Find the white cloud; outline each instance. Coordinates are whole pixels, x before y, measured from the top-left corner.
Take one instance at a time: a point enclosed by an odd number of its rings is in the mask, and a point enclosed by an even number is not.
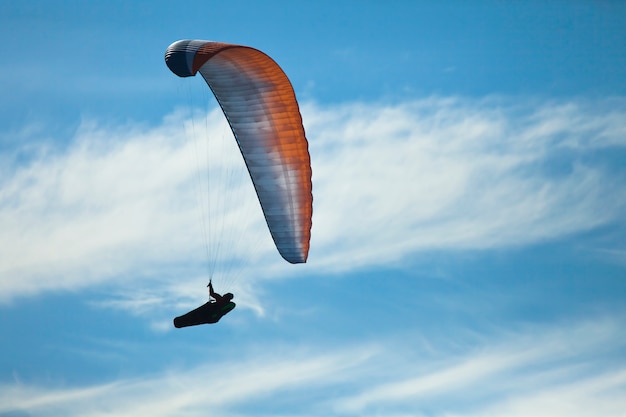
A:
[[[202,226],[198,200],[205,196],[198,183],[201,179],[195,159],[202,150],[197,150],[195,142],[187,137],[185,126],[180,114],[175,114],[155,129],[128,126],[111,129],[86,123],[78,132],[66,151],[43,150],[26,165],[19,166],[3,181],[0,196],[0,257],[0,293],[5,300],[19,294],[35,293],[47,289],[74,289],[110,280],[134,280],[159,277],[158,268],[175,266],[183,262],[199,265],[202,261]],[[240,204],[236,209],[226,212],[228,217],[221,220],[227,230],[262,226],[262,216],[248,216],[249,204]],[[214,111],[209,117],[211,124],[217,126],[207,135],[222,136],[221,116]],[[227,182],[223,186],[231,186],[231,196],[243,194],[237,188],[251,187],[244,182],[237,186]],[[243,240],[234,243],[222,240],[220,244],[248,247],[254,243]],[[238,231],[224,237],[233,240],[244,233]],[[206,134],[201,127],[193,127],[194,133]],[[216,164],[227,164],[229,160],[220,158]],[[223,190],[215,189],[216,196],[225,194]],[[235,252],[234,259],[242,255]],[[253,193],[248,200],[253,202]]]
[[[520,327],[463,345],[463,340],[454,337],[454,348],[433,340],[437,349],[423,349],[409,334],[397,339],[378,340],[374,343],[339,349],[327,346],[305,349],[288,346],[273,346],[259,354],[260,345],[238,355],[236,360],[227,362],[210,361],[191,369],[174,368],[139,378],[124,379],[85,388],[37,386],[19,382],[10,386],[0,386],[0,413],[20,411],[40,416],[57,415],[90,417],[103,415],[130,416],[138,415],[165,416],[169,415],[192,416],[206,415],[207,411],[224,416],[245,414],[246,407],[253,407],[256,415],[274,415],[278,407],[287,415],[315,416],[411,415],[450,416],[556,416],[585,417],[594,415],[621,416],[626,408],[626,371],[623,360],[624,341],[620,318],[595,318],[590,321],[545,327]]]
[[[247,293],[235,276],[251,275],[249,281],[314,272],[320,273],[401,262],[422,250],[486,249],[529,244],[559,238],[622,220],[626,203],[623,171],[611,172],[606,157],[589,158],[592,153],[606,149],[625,149],[626,112],[623,100],[554,102],[546,103],[500,99],[468,100],[453,98],[430,98],[393,105],[355,103],[323,108],[307,103],[303,108],[314,173],[314,228],[308,266],[286,265],[273,248],[252,191],[240,168],[234,171],[242,179],[217,181],[223,189],[212,188],[210,200],[197,174],[206,157],[218,166],[232,166],[234,160],[216,158],[223,151],[198,149],[193,137],[206,135],[223,139],[237,155],[222,117],[215,109],[200,123],[178,111],[157,127],[133,126],[110,127],[84,123],[68,146],[58,149],[43,149],[26,164],[11,163],[0,185],[0,301],[48,290],[68,290],[111,281],[128,288],[148,279],[155,299],[174,290],[190,305],[196,303],[193,296],[206,277],[202,218],[199,208],[215,201],[225,231],[234,231],[222,236],[212,250],[219,250],[235,272],[223,285]],[[261,311],[252,294],[242,304]],[[223,208],[224,196],[234,196]]]
[[[339,412],[359,415],[369,409],[385,408],[402,410],[408,406],[418,407],[422,404],[436,403],[442,398],[455,398],[450,404],[456,404],[465,411],[478,407],[483,413],[484,401],[489,402],[488,408],[502,407],[506,402],[500,402],[499,398],[522,398],[540,396],[547,391],[567,395],[575,385],[591,384],[595,381],[607,381],[607,385],[597,390],[588,392],[587,401],[600,391],[610,393],[611,388],[624,391],[622,376],[626,376],[626,369],[620,366],[614,370],[602,365],[601,355],[618,352],[623,346],[618,322],[609,319],[579,323],[562,328],[540,329],[525,329],[516,334],[510,334],[505,340],[493,345],[488,345],[459,357],[431,358],[437,365],[432,369],[424,369],[424,365],[408,366],[407,373],[415,372],[414,376],[387,381],[388,377],[382,373],[371,380],[378,381],[357,394],[337,401],[336,407]],[[447,410],[452,411],[454,407],[448,405]],[[541,415],[531,413],[525,415]]]
[[[232,363],[212,363],[187,370],[173,369],[161,375],[154,375],[139,379],[124,380],[89,388],[64,388],[52,389],[19,385],[12,387],[0,386],[0,413],[17,410],[31,412],[37,415],[65,415],[96,416],[108,414],[123,416],[149,415],[154,417],[175,415],[182,416],[195,416],[206,415],[207,408],[220,415],[233,415],[231,409],[254,399],[275,395],[276,393],[312,389],[323,383],[334,383],[345,380],[342,372],[357,367],[371,356],[371,350],[366,348],[361,350],[322,355],[313,355],[308,352],[280,351],[272,350],[273,354],[259,355]]]
[[[605,416],[610,417],[622,417],[626,411],[626,370],[622,369],[582,381],[570,381],[554,387],[533,390],[528,394],[505,399],[501,402],[476,412],[457,414],[449,414],[449,416],[501,416],[518,417],[527,416],[550,417],[564,417],[568,416],[585,417]]]
[[[566,236],[618,220],[623,212],[626,196],[623,190],[624,175],[616,177],[607,172],[600,161],[583,162],[581,155],[611,146],[623,148],[626,144],[623,117],[623,105],[607,115],[603,108],[594,110],[574,104],[544,104],[538,108],[524,107],[500,100],[477,102],[435,98],[394,106],[348,105],[327,110],[305,108],[305,119],[310,123],[316,192],[314,245],[311,258],[319,261],[335,269],[342,259],[349,269],[359,264],[388,263],[424,249],[479,249],[523,245]],[[575,154],[563,163],[562,172],[551,172],[553,163],[566,150]]]

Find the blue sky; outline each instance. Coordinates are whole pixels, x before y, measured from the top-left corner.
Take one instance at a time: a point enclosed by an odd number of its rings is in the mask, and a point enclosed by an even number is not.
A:
[[[0,417],[53,416],[447,416],[623,416],[626,412],[626,223],[626,4],[615,1],[502,2],[498,1],[326,2],[241,1],[133,2],[24,1],[0,4],[0,226]],[[290,77],[299,100],[311,152],[315,198],[311,250],[307,265],[289,265],[278,256],[233,149],[227,126],[208,89],[197,79],[177,79],[163,63],[164,49],[178,39],[207,39],[253,46],[272,56]],[[170,320],[205,301],[208,275],[204,205],[202,160],[205,137],[213,138],[225,155],[210,166],[234,166],[235,178],[216,185],[230,189],[213,219],[224,229],[216,289],[233,290],[238,307],[217,325],[175,330]]]

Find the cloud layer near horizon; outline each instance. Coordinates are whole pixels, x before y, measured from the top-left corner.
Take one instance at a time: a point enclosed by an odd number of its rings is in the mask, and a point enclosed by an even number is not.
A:
[[[548,102],[490,99],[477,100],[434,97],[400,104],[356,103],[323,108],[308,102],[301,108],[310,144],[314,176],[314,226],[309,264],[299,271],[331,272],[376,265],[400,265],[416,253],[428,250],[488,249],[534,244],[622,221],[626,201],[624,170],[616,170],[612,152],[623,152],[626,145],[626,105],[623,100]],[[227,137],[219,110],[213,109],[202,123],[192,122],[187,112],[175,112],[156,127],[134,125],[113,127],[84,122],[70,142],[56,149],[42,147],[22,164],[5,154],[6,165],[0,188],[0,302],[45,291],[82,288],[106,282],[145,280],[167,283],[168,274],[179,273],[181,263],[198,267],[190,273],[202,277],[203,247],[198,208],[196,144],[189,136]],[[247,200],[246,204],[235,203],[225,210],[224,227],[256,239],[232,239],[230,262],[248,259],[239,269],[255,268],[258,279],[289,275],[293,270],[286,268],[272,246],[258,209],[243,209],[255,204],[250,186],[243,181],[236,192]],[[176,289],[183,296],[185,287]]]
[[[279,408],[294,416],[332,415],[493,416],[543,416],[560,417],[621,416],[625,408],[626,372],[620,353],[625,348],[620,318],[596,317],[592,320],[543,326],[521,326],[481,336],[480,341],[464,339],[458,334],[449,340],[423,340],[410,334],[403,335],[401,340],[387,338],[340,348],[325,345],[323,349],[273,345],[260,354],[256,348],[249,352],[240,352],[230,361],[207,361],[190,369],[171,368],[140,377],[122,379],[85,387],[34,384],[17,380],[12,385],[0,385],[0,415],[48,416],[57,415],[89,417],[106,414],[120,416],[200,416],[210,412],[225,416],[243,415],[250,406],[255,415],[274,415],[271,410]]]

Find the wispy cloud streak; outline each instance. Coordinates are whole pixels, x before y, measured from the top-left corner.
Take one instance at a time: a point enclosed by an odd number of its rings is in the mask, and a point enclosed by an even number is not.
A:
[[[543,329],[539,328],[522,330],[516,334],[512,333],[502,341],[456,357],[432,358],[437,365],[432,369],[424,369],[423,364],[413,367],[416,376],[387,382],[384,374],[372,379],[380,381],[356,395],[342,399],[336,403],[338,411],[358,414],[372,408],[386,408],[402,410],[407,407],[419,407],[425,404],[437,404],[445,398],[454,398],[454,403],[466,411],[475,408],[483,410],[487,403],[490,408],[500,403],[500,398],[535,396],[547,391],[567,393],[577,385],[594,384],[603,381],[606,385],[598,391],[625,390],[623,380],[626,370],[621,367],[614,369],[608,364],[620,360],[618,352],[623,347],[617,322],[609,319],[585,322],[562,328]],[[599,356],[600,352],[607,355],[606,362]],[[597,391],[591,391],[587,394],[595,394]]]
[[[275,395],[282,392],[312,389],[324,383],[336,383],[346,379],[341,373],[355,368],[373,354],[369,349],[365,348],[360,350],[323,355],[308,355],[302,352],[283,352],[280,356],[260,355],[233,363],[220,364],[216,363],[208,364],[189,370],[170,370],[164,374],[130,380],[124,380],[89,388],[50,389],[39,387],[0,387],[0,412],[21,410],[42,415],[54,415],[59,414],[70,415],[95,416],[110,413],[120,416],[142,415],[161,416],[177,415],[186,416],[206,415],[207,410],[224,415],[235,415],[232,410],[235,404],[243,405],[251,400]]]
[[[618,319],[596,318],[596,320],[560,326],[518,328],[486,337],[480,344],[470,343],[460,350],[458,337],[454,350],[440,342],[436,350],[406,349],[413,341],[411,335],[347,348],[325,348],[326,354],[315,350],[284,346],[259,355],[257,351],[242,355],[236,362],[206,363],[192,369],[171,369],[166,372],[84,388],[33,386],[22,383],[0,386],[0,413],[21,411],[38,415],[96,416],[106,414],[125,416],[149,414],[156,417],[169,415],[192,416],[206,415],[207,410],[222,415],[241,415],[247,407],[254,407],[256,415],[271,414],[278,404],[291,415],[304,416],[401,415],[462,416],[489,415],[535,416],[540,415],[587,417],[599,411],[608,416],[620,416],[625,409],[626,375],[623,359],[624,340]]]
[[[538,102],[501,99],[467,100],[455,98],[431,98],[392,105],[354,103],[325,108],[305,103],[303,111],[312,156],[314,177],[314,224],[310,263],[296,271],[330,272],[373,265],[400,263],[425,250],[488,249],[531,244],[562,237],[621,221],[626,207],[625,174],[611,158],[611,151],[623,152],[626,145],[626,104],[620,99],[598,101]],[[106,282],[130,285],[146,278],[172,292],[170,276],[195,276],[193,285],[176,287],[181,297],[189,296],[205,275],[200,208],[230,193],[236,193],[248,203],[233,202],[223,212],[222,225],[233,233],[222,239],[232,241],[226,259],[241,276],[254,269],[254,277],[261,279],[295,273],[275,253],[248,182],[224,182],[221,188],[198,191],[198,155],[204,156],[190,136],[222,137],[228,134],[218,110],[211,111],[199,124],[182,111],[171,115],[159,126],[148,128],[140,126],[108,127],[85,123],[66,148],[42,150],[26,163],[11,162],[0,185],[0,292],[3,301],[48,290],[73,289]],[[231,165],[231,159],[219,160],[209,151],[211,163]],[[252,296],[245,304],[256,306]],[[158,298],[159,286],[153,285]]]
[[[346,258],[351,268],[356,264],[387,263],[424,249],[483,249],[523,245],[562,237],[619,220],[626,202],[623,171],[616,175],[605,166],[607,160],[583,158],[591,152],[613,147],[624,149],[624,102],[602,103],[596,110],[583,103],[519,103],[495,99],[476,102],[435,98],[390,107],[354,105],[328,110],[306,110],[315,140],[312,145],[313,159],[316,163],[317,216],[314,250],[323,251],[321,262],[335,268]]]

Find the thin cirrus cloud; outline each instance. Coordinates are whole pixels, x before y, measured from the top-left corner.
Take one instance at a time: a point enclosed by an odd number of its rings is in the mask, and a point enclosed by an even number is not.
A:
[[[619,353],[624,344],[618,322],[613,318],[599,317],[594,320],[584,321],[559,327],[550,326],[520,329],[517,334],[510,333],[498,341],[490,337],[484,339],[485,344],[456,355],[445,351],[442,358],[437,355],[414,361],[415,367],[405,373],[414,375],[407,378],[396,375],[392,380],[382,373],[369,379],[375,382],[357,394],[340,399],[334,405],[337,412],[358,414],[370,409],[384,408],[401,410],[407,407],[441,407],[441,400],[453,398],[459,408],[458,415],[492,415],[489,410],[507,409],[514,415],[543,415],[541,409],[534,407],[540,404],[539,399],[553,395],[552,402],[555,406],[555,415],[565,415],[572,410],[571,403],[581,406],[572,415],[588,415],[591,406],[604,398],[617,412],[624,403],[618,394],[624,391],[626,380],[626,369],[619,364]],[[448,405],[448,415],[457,415]],[[529,407],[525,400],[538,402]],[[586,392],[581,392],[582,387],[590,387]],[[510,415],[498,412],[494,415]]]
[[[312,158],[314,181],[314,217],[311,253],[305,273],[338,271],[375,265],[401,263],[411,255],[424,250],[486,249],[534,244],[621,221],[626,203],[623,171],[613,169],[609,150],[623,151],[626,144],[626,104],[621,100],[549,102],[500,98],[470,99],[433,97],[398,104],[356,103],[325,107],[305,102],[302,109]],[[158,127],[134,125],[113,127],[87,123],[77,130],[72,141],[61,149],[42,148],[25,162],[11,161],[0,186],[0,287],[3,301],[48,290],[81,288],[126,277],[123,286],[135,279],[168,275],[168,265],[201,263],[204,255],[202,201],[219,200],[210,196],[233,194],[247,202],[233,201],[222,212],[224,229],[232,230],[228,260],[235,263],[245,259],[246,266],[260,271],[259,279],[290,273],[276,254],[247,181],[224,183],[205,192],[198,184],[198,167],[207,157],[215,166],[239,163],[229,157],[216,160],[189,137],[211,136],[229,139],[230,134],[217,108],[199,118],[181,110],[168,116]],[[231,189],[227,194],[218,187]]]
[[[484,249],[528,244],[566,236],[618,220],[626,202],[623,173],[615,176],[603,158],[585,159],[585,155],[609,148],[624,149],[624,103],[607,101],[594,109],[590,103],[523,103],[496,99],[477,101],[433,98],[395,106],[349,105],[327,110],[311,111],[312,157],[315,162],[316,212],[323,221],[316,221],[313,248],[326,252],[320,261],[335,269],[342,259],[350,259],[348,265],[391,262],[423,249]],[[334,247],[336,255],[327,254]]]
[[[20,382],[0,388],[0,413],[23,413],[37,415],[97,416],[103,412],[123,416],[149,414],[156,417],[170,415],[194,416],[205,415],[208,409],[225,416],[245,414],[246,407],[253,407],[257,415],[271,414],[279,403],[282,410],[296,416],[329,415],[418,415],[447,416],[508,415],[519,416],[540,415],[586,417],[598,412],[610,417],[622,415],[625,404],[626,370],[619,356],[624,347],[620,317],[595,317],[594,320],[517,328],[486,335],[478,342],[455,337],[454,341],[430,340],[428,348],[410,335],[341,347],[324,346],[324,350],[289,346],[273,347],[260,356],[257,352],[241,352],[234,361],[207,362],[189,369],[170,369],[157,373],[80,388],[31,385]]]
[[[122,380],[86,388],[51,389],[46,387],[34,387],[15,384],[10,387],[0,387],[0,413],[21,410],[39,415],[55,415],[59,413],[66,415],[97,415],[105,409],[119,416],[146,414],[154,416],[181,415],[205,415],[208,408],[227,416],[234,405],[295,389],[304,389],[345,380],[342,371],[353,369],[372,356],[371,348],[360,348],[344,352],[337,352],[324,355],[308,355],[304,352],[282,352],[280,356],[272,356],[241,358],[236,362],[224,363],[209,363],[186,370],[173,369],[162,374],[141,378]]]

